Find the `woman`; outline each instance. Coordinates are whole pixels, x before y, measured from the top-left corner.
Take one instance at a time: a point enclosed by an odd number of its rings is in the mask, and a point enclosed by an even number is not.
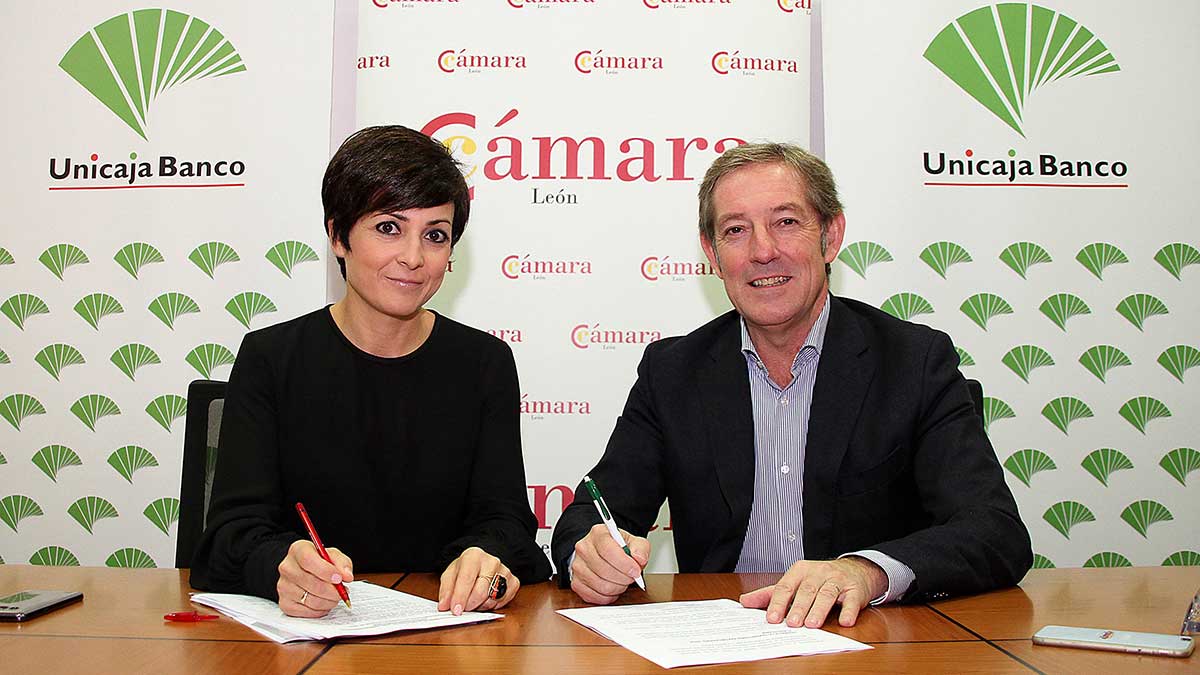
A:
[[[340,601],[334,584],[352,580],[354,571],[442,571],[438,609],[459,612],[501,608],[514,598],[522,581],[542,581],[550,576],[549,562],[534,540],[536,523],[527,503],[519,433],[519,390],[512,352],[502,341],[423,308],[442,283],[452,249],[463,233],[469,213],[468,189],[457,164],[442,145],[406,127],[388,126],[363,129],[346,140],[327,166],[322,189],[326,229],[347,285],[346,296],[333,305],[285,323],[247,334],[232,370],[222,420],[219,455],[206,530],[194,558],[191,580],[196,588],[253,594],[275,600],[289,616],[322,617]],[[293,507],[301,500],[330,547],[331,565],[319,557]]]

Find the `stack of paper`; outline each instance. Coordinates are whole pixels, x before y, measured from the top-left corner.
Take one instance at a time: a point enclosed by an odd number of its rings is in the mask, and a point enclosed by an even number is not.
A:
[[[459,616],[437,610],[436,602],[365,582],[353,582],[346,584],[353,606],[353,610],[340,603],[324,617],[314,619],[291,617],[284,614],[275,602],[247,595],[205,593],[192,595],[193,602],[211,607],[279,643],[307,640],[319,640],[348,636],[370,636],[398,631],[431,628],[474,623],[501,618],[497,613],[466,612]]]
[[[559,614],[579,623],[664,668],[757,660],[789,656],[871,649],[868,645],[823,630],[766,623],[765,611],[744,608],[732,599],[661,603],[557,610]]]

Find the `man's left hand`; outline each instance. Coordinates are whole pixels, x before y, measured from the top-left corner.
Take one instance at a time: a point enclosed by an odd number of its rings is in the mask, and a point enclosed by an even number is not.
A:
[[[822,626],[835,603],[840,603],[839,625],[847,627],[854,625],[861,609],[888,590],[888,578],[883,569],[867,559],[852,556],[830,561],[797,561],[776,584],[758,589],[740,596],[741,605],[748,608],[767,608],[767,623],[781,623],[786,615],[787,626],[798,627],[803,623],[806,627],[815,628]]]

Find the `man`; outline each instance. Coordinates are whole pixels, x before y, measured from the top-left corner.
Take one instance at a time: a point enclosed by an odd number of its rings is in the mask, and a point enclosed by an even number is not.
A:
[[[778,583],[741,596],[743,606],[767,609],[768,622],[820,627],[836,603],[841,626],[851,626],[867,603],[933,599],[1010,585],[1020,580],[1033,562],[1029,537],[975,409],[948,335],[899,320],[867,305],[829,295],[828,274],[844,238],[845,220],[829,168],[818,158],[792,145],[758,144],[730,149],[715,161],[700,186],[700,242],[736,309],[685,336],[659,341],[647,347],[631,392],[600,463],[591,471],[633,553],[627,556],[605,529],[582,486],[556,526],[552,550],[562,581],[589,603],[610,604],[628,587],[649,561],[647,534],[664,499],[669,499],[680,572],[784,571]]]

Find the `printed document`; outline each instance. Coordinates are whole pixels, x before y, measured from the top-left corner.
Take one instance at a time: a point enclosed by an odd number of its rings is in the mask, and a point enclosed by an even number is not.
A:
[[[765,611],[745,608],[733,599],[580,608],[557,610],[560,614],[589,628],[664,668],[758,660],[790,656],[871,649],[868,645],[823,630],[766,623]]]
[[[200,593],[191,595],[192,602],[212,607],[278,643],[306,640],[319,640],[348,636],[370,636],[398,631],[432,628],[475,623],[502,618],[498,613],[466,612],[459,616],[437,610],[437,602],[366,582],[359,581],[345,584],[354,607],[350,610],[341,602],[325,616],[320,618],[299,618],[285,615],[275,602],[252,596],[233,594]]]

